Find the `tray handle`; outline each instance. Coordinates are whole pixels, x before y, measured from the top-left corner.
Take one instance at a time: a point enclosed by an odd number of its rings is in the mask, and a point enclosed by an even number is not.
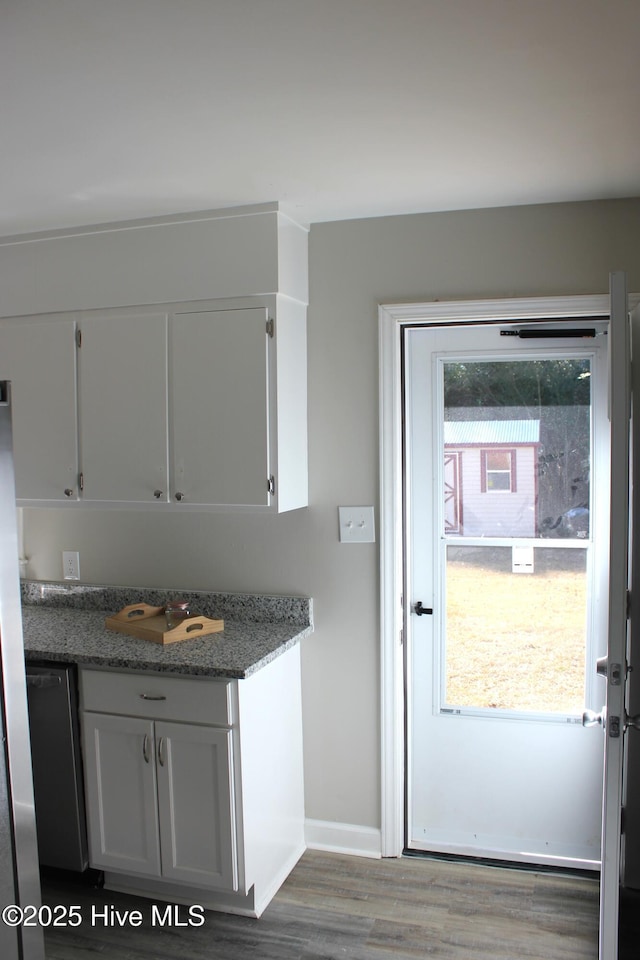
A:
[[[114,615],[115,619],[126,621],[133,621],[142,620],[160,615],[164,612],[164,607],[153,606],[145,603],[126,605],[124,608]]]

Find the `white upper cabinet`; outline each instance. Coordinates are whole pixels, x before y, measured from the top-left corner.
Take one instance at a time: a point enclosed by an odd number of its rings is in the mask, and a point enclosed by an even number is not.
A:
[[[282,512],[307,504],[306,431],[306,330],[304,305],[264,297],[260,302],[250,301],[181,305],[177,307],[80,313],[73,319],[25,318],[0,322],[0,376],[12,380],[17,499],[21,504],[62,502],[87,505],[165,508]]]
[[[28,321],[7,321],[0,329],[0,379],[11,380],[14,458],[17,497],[25,501],[67,501],[78,497],[78,463],[76,409],[76,326],[74,318],[62,318],[51,324],[50,319],[34,318]]]
[[[81,336],[78,367],[79,403],[79,437],[83,484],[82,499],[88,501],[151,502],[167,498],[168,480],[167,457],[167,381],[166,377],[167,313],[138,314],[125,312],[82,317],[80,325]]]
[[[14,381],[14,430],[18,502],[58,503],[182,509],[284,511],[307,506],[307,412],[306,303],[308,298],[307,231],[271,203],[255,207],[68,231],[59,234],[0,241],[0,376]]]
[[[224,310],[176,314],[171,318],[169,355],[172,486],[172,498],[186,504],[225,504],[267,506],[270,502],[269,355],[268,312],[265,307],[250,309]]]

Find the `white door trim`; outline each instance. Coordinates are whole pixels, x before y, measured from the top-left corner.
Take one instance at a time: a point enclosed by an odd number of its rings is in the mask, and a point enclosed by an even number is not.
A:
[[[403,651],[402,644],[403,616],[403,516],[401,357],[402,330],[407,325],[537,319],[541,318],[557,320],[574,317],[609,317],[609,295],[396,304],[379,305],[379,439],[380,461],[380,535],[381,717],[381,856],[400,856],[404,850],[405,802],[404,768],[405,764]],[[630,308],[640,303],[640,294],[628,297]]]

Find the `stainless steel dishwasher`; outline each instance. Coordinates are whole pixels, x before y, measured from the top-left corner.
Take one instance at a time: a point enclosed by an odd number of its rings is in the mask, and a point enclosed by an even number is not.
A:
[[[76,671],[73,665],[35,664],[27,663],[27,686],[39,861],[42,866],[82,872],[88,864],[84,794],[78,718],[78,703]]]

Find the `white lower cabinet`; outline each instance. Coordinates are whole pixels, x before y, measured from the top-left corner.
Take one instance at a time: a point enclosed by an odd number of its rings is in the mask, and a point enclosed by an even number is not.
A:
[[[259,917],[304,850],[304,811],[299,647],[295,646],[245,680],[214,680],[128,671],[116,672],[90,668],[80,668],[81,709],[90,866],[104,871],[107,888]]]
[[[92,865],[97,868],[119,870],[237,891],[238,880],[233,796],[231,731],[185,724],[160,722],[86,712],[83,718],[89,818],[89,838]]]
[[[232,761],[232,731],[172,723],[156,723],[156,753],[158,764],[158,804],[161,846],[162,876],[175,880],[234,891],[238,889],[238,880]]]
[[[153,723],[139,718],[94,714],[86,712],[83,716],[83,735],[86,799],[91,813],[88,824],[92,864],[103,869],[118,869],[155,876],[161,875],[158,825],[156,771],[151,752],[153,743]]]

